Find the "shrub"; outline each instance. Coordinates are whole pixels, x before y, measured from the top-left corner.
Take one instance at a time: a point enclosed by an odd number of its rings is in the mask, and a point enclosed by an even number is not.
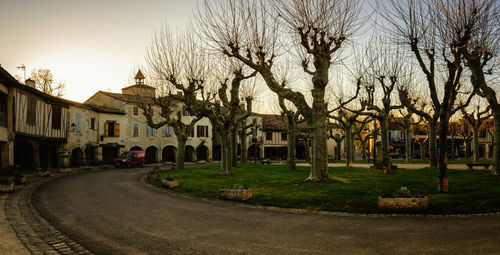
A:
[[[393,197],[398,198],[396,197],[403,198],[411,198],[412,196],[410,192],[407,187],[402,187],[400,188],[394,192],[392,193]]]
[[[15,176],[15,178],[23,178],[24,177],[24,173],[23,175],[20,171],[16,171]]]

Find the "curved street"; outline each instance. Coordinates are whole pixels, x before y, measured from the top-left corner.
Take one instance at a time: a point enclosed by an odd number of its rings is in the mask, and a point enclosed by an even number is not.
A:
[[[140,179],[149,169],[136,169],[115,169],[94,171],[68,175],[48,181],[32,193],[32,203],[41,215],[60,231],[92,252],[98,254],[293,254],[490,254],[499,253],[500,235],[500,217],[475,217],[427,218],[421,217],[360,217],[305,214],[235,206],[230,204],[187,198],[153,189],[143,184]]]

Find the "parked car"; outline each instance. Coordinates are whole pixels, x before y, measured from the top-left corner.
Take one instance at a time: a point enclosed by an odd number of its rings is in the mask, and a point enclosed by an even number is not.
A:
[[[141,150],[137,150],[135,151],[128,151],[123,153],[120,157],[116,158],[115,157],[114,163],[115,167],[126,167],[143,166],[145,161],[145,152]]]

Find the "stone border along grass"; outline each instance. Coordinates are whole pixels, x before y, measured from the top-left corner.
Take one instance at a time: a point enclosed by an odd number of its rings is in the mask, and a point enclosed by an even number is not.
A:
[[[303,214],[326,215],[332,216],[353,217],[380,218],[394,217],[417,218],[456,218],[479,217],[491,217],[500,216],[500,212],[495,212],[471,214],[412,214],[404,213],[400,214],[394,213],[360,213],[338,212],[316,210],[312,210],[292,208],[287,208],[272,206],[268,206],[249,204],[242,202],[233,201],[199,197],[192,196],[187,193],[175,191],[154,185],[147,179],[147,174],[140,178],[144,185],[152,189],[162,192],[168,193],[175,196],[194,200],[198,200],[216,203],[227,204],[244,208],[263,209],[273,211],[293,213]]]
[[[5,212],[7,220],[11,225],[14,231],[21,242],[32,254],[78,254],[82,255],[87,254],[94,254],[62,233],[39,214],[39,212],[34,208],[31,197],[33,191],[48,181],[71,174],[71,173],[53,173],[51,177],[37,177],[34,175],[30,176],[28,183],[23,187],[18,189],[7,197],[5,204]],[[88,170],[78,170],[72,173],[82,173]]]

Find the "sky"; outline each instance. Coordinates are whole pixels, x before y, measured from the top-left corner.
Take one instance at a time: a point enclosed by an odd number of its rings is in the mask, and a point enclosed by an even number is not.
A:
[[[64,98],[80,102],[84,101],[100,90],[121,93],[121,88],[129,86],[129,77],[136,72],[138,67],[146,65],[144,59],[146,48],[150,45],[152,34],[166,24],[173,30],[183,30],[190,19],[196,6],[196,0],[88,0],[84,1],[68,0],[0,0],[0,65],[13,75],[24,76],[23,71],[16,67],[26,65],[26,76],[29,77],[33,69],[50,69],[56,81],[64,81],[66,85]]]

